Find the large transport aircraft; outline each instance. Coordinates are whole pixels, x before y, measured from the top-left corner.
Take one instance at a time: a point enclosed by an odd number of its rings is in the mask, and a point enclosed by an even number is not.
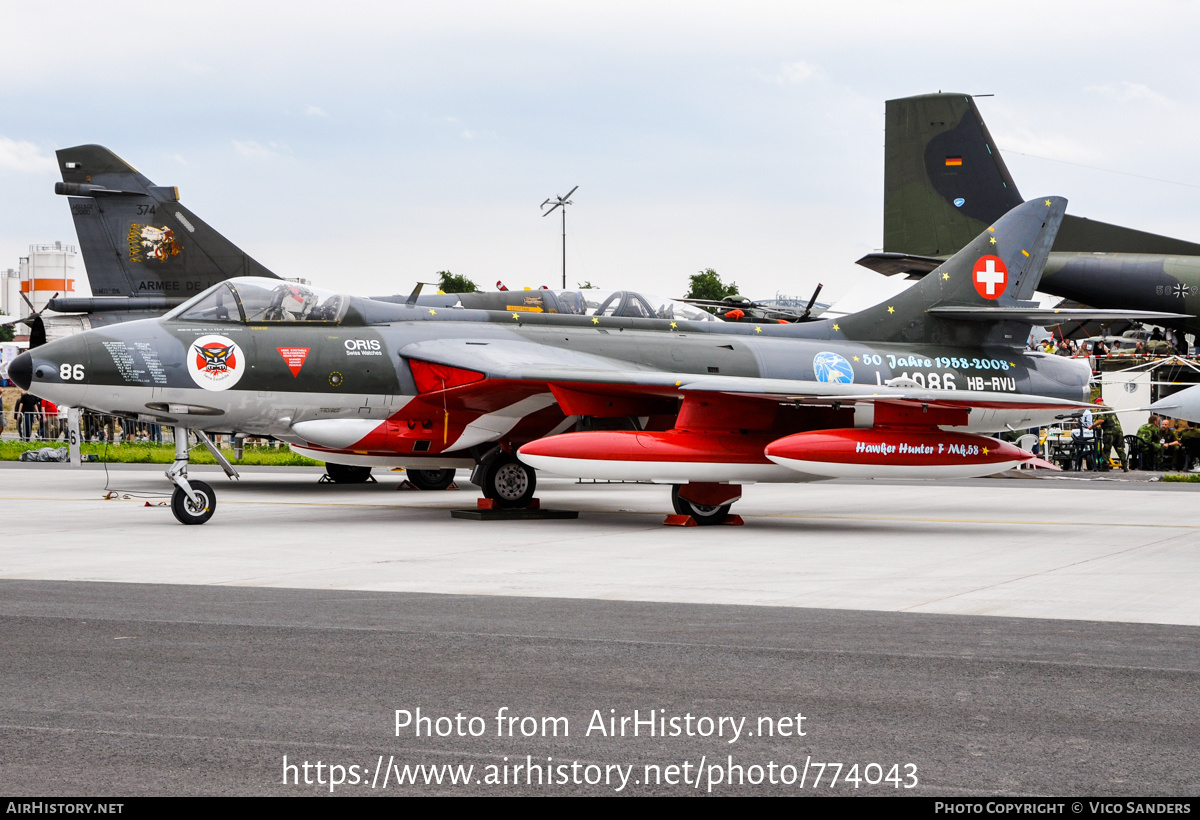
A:
[[[850,476],[959,477],[993,474],[1030,458],[1028,452],[979,434],[1045,424],[1087,401],[1090,372],[1083,362],[1023,350],[1030,328],[1054,314],[1029,303],[1065,210],[1065,199],[1050,197],[1018,205],[927,278],[890,301],[845,317],[798,324],[750,324],[435,308],[383,303],[269,279],[244,277],[217,284],[159,319],[126,323],[70,336],[20,355],[8,369],[17,384],[57,403],[176,426],[176,462],[167,474],[176,487],[171,508],[182,523],[203,523],[214,513],[216,496],[208,484],[187,478],[189,428],[209,447],[206,432],[276,436],[316,460],[435,469],[472,467],[472,479],[497,506],[521,508],[533,499],[537,468],[569,476],[649,480],[671,485],[674,510],[707,525],[724,521],[743,484]],[[574,429],[632,418],[638,429]]]
[[[886,102],[884,224],[883,251],[866,255],[858,263],[884,274],[919,278],[933,271],[986,227],[1023,200],[1016,185],[970,94],[938,93],[891,100]],[[1166,324],[1187,333],[1200,333],[1200,323],[1193,305],[1200,302],[1200,244],[1067,214],[1055,242],[1038,290],[1097,308],[1115,307],[1182,314],[1180,319]]]

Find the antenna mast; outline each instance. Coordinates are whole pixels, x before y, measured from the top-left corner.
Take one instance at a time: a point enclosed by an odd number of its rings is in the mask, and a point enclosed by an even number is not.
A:
[[[539,206],[544,209],[543,217],[547,216],[557,208],[562,207],[562,286],[565,291],[567,289],[566,276],[566,232],[565,223],[566,205],[573,204],[569,198],[578,188],[578,185],[573,188],[564,196],[560,196],[548,198]],[[551,207],[545,209],[549,203]]]

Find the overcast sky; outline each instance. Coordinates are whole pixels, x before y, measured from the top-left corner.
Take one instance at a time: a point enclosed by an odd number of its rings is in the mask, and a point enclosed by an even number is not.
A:
[[[191,210],[275,272],[361,295],[400,292],[446,268],[485,285],[556,286],[561,279],[560,221],[540,216],[539,202],[580,185],[568,215],[568,281],[681,295],[691,273],[710,266],[750,295],[805,294],[824,281],[823,301],[880,280],[853,261],[881,244],[884,100],[940,90],[997,95],[978,104],[1024,195],[1066,195],[1072,213],[1196,241],[1200,240],[1200,63],[1195,42],[1200,6],[1185,2],[942,3],[607,2],[265,3],[118,5],[90,2],[0,3],[0,268],[15,267],[32,242],[76,241],[65,199],[54,195],[54,149],[84,143],[105,144],[159,185],[177,185]]]

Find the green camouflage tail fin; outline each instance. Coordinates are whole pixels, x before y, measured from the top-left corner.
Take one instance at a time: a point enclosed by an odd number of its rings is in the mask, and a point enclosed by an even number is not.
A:
[[[953,93],[938,93],[891,100],[886,103],[884,222],[884,252],[928,256],[950,256],[1023,200],[971,96]],[[1069,215],[1064,219],[1053,249],[1058,252],[1173,254],[1200,255],[1199,244]],[[919,274],[930,267],[919,259],[898,261],[903,273],[912,268]],[[884,272],[897,272],[880,267],[882,260],[865,265]]]
[[[969,95],[940,93],[886,101],[884,227],[884,250],[935,256],[949,255],[958,251],[999,218],[1023,201],[972,99]]]
[[[1029,301],[1039,283],[1066,209],[1065,198],[1048,197],[1020,204],[985,229],[956,254],[910,288],[886,302],[837,320],[841,330],[849,338],[876,341],[953,345],[1024,345],[1031,325],[1026,316],[1037,306]]]
[[[278,278],[181,205],[176,188],[157,186],[109,150],[99,145],[85,145],[56,151],[63,181],[55,185],[55,192],[68,198],[93,295],[100,296],[166,297],[170,301],[182,301],[224,279],[248,275]]]

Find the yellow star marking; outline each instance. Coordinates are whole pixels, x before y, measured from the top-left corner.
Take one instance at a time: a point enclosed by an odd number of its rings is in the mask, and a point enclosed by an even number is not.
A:
[[[840,331],[840,326],[836,323],[832,325],[832,329],[835,331]]]
[[[942,276],[943,280],[947,280],[950,278],[948,273],[943,272]]]
[[[857,355],[853,356],[853,360],[856,362],[860,362],[860,359]]]
[[[988,455],[989,451],[989,447],[984,446],[983,451],[982,451],[985,456]]]
[[[432,309],[429,309],[428,313],[431,315],[436,315],[436,310]]]
[[[599,319],[595,317],[592,318],[592,323],[595,324],[599,324]]]
[[[994,245],[996,244],[996,240],[995,237],[991,237],[989,240],[990,244]]]
[[[894,314],[894,307],[892,306],[888,306],[887,310],[889,314]]]
[[[1010,367],[1015,368],[1015,362],[1009,362],[1010,366]]]
[[[670,328],[674,330],[675,329],[677,329],[677,323],[673,321],[670,324]]]
[[[513,313],[512,316],[515,320],[519,320],[519,314],[515,313]]]
[[[763,331],[762,330],[761,326],[756,326],[755,331],[756,333],[760,333]]]
[[[1049,207],[1052,203],[1051,204],[1051,200],[1047,199],[1046,201],[1045,199],[1045,205]]]

